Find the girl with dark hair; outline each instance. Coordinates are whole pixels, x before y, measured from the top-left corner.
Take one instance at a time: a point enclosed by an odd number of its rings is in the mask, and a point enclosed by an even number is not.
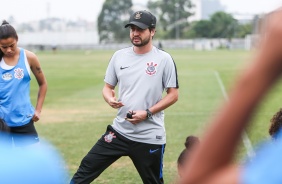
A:
[[[10,37],[14,38],[17,42],[18,40],[18,36],[14,28],[11,26],[9,24],[6,20],[3,20],[0,31],[0,39],[8,39]],[[0,58],[1,60],[4,55],[3,51],[2,50],[1,48],[0,51]]]
[[[270,123],[269,132],[270,136],[275,139],[277,135],[277,134],[281,128],[282,124],[282,108],[280,108],[279,111],[276,112],[270,121],[271,125]]]
[[[198,137],[194,136],[189,136],[186,138],[185,145],[184,143],[185,147],[185,148],[181,153],[178,158],[177,162],[178,166],[178,173],[180,177],[184,174],[186,173],[183,173],[183,169],[182,168],[185,161],[187,160],[192,149],[193,148],[200,142]]]
[[[37,56],[33,53],[17,46],[18,40],[18,36],[15,29],[6,21],[4,20],[0,27],[0,76],[0,119],[4,120],[10,129],[12,134],[13,144],[17,146],[22,143],[23,139],[26,144],[33,144],[39,142],[38,135],[33,122],[39,121],[41,111],[47,90],[47,83],[39,62]],[[31,70],[36,79],[39,87],[38,96],[37,98],[36,107],[34,108],[30,100],[30,81],[31,79],[30,72]]]

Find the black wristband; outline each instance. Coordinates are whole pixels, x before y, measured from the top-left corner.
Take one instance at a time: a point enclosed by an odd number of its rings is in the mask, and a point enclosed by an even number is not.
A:
[[[152,117],[153,115],[153,113],[148,109],[146,109],[147,115],[147,117],[148,119]]]

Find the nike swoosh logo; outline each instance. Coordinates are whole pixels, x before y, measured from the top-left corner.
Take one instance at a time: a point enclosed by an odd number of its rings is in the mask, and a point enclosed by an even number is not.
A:
[[[160,149],[151,150],[150,148],[150,152],[151,154],[159,150]]]
[[[123,67],[121,65],[120,70],[121,70],[125,69],[130,67],[131,66]]]

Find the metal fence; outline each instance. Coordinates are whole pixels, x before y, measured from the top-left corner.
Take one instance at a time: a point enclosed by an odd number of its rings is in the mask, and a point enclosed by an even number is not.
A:
[[[120,43],[107,43],[99,44],[99,38],[97,32],[38,32],[36,33],[23,33],[19,34],[19,46],[29,49],[34,50],[50,50],[55,48],[63,50],[91,49],[118,49],[130,46],[131,44],[130,42]],[[170,49],[174,48],[179,49],[204,50],[225,49],[251,49],[251,41],[252,37],[246,37],[246,39],[230,39],[232,40],[224,39],[212,39],[200,38],[196,39],[174,40],[159,40],[153,39],[154,45],[158,46],[162,45],[163,49]]]

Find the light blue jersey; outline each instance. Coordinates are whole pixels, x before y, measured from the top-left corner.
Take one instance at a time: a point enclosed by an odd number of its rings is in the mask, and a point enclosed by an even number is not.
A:
[[[256,155],[254,158],[244,165],[241,176],[241,183],[244,184],[282,184],[282,173],[281,169],[282,159],[281,152],[282,154],[282,132],[281,129],[275,140],[271,140],[266,142],[262,144],[256,153]]]
[[[0,63],[0,96],[0,118],[4,119],[9,127],[15,127],[24,125],[29,123],[34,113],[34,108],[31,103],[30,98],[30,71],[24,49],[20,48],[20,54],[19,59],[17,65],[12,67],[5,64],[3,57]]]
[[[68,173],[65,162],[60,154],[54,146],[44,140],[40,143],[32,146],[22,147],[12,147],[10,142],[4,142],[5,138],[10,136],[0,132],[0,183],[3,184],[66,184],[69,178]]]
[[[124,106],[118,109],[118,113],[113,122],[113,128],[122,135],[131,140],[144,143],[153,144],[166,144],[166,134],[164,122],[164,110],[153,115],[152,118],[146,120],[135,125],[125,120],[126,114],[129,110],[144,110],[148,109],[159,102],[162,98],[163,92],[169,88],[178,88],[178,83],[176,67],[172,57],[167,53],[155,47],[154,46],[150,52],[143,54],[137,54],[133,51],[133,47],[129,47],[115,52],[111,59],[107,69],[104,81],[113,86],[118,86],[118,100],[122,102]]]

